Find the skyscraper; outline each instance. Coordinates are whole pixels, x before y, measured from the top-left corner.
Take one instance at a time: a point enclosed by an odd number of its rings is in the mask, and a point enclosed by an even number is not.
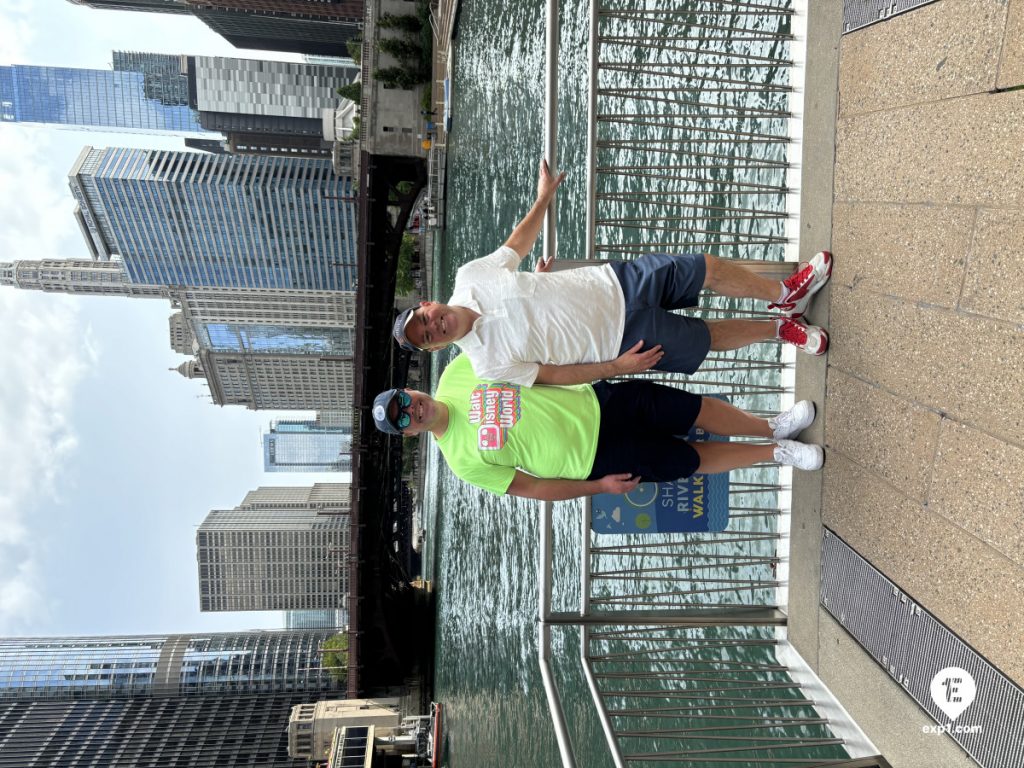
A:
[[[269,61],[223,57],[198,56],[189,58],[189,68],[194,76],[191,95],[192,102],[202,116],[224,115],[238,120],[247,115],[252,122],[246,125],[248,130],[322,136],[322,114],[325,109],[335,109],[339,100],[335,89],[352,81],[359,73],[359,67],[297,62]],[[227,123],[230,128],[239,129],[239,123]],[[261,123],[257,118],[266,118]]]
[[[337,410],[326,410],[317,412],[315,422],[318,426],[333,427],[343,427],[347,429],[351,429],[353,424],[353,413],[351,408]]]
[[[69,183],[87,219],[94,221],[109,251],[121,257],[130,282],[151,285],[330,290],[353,290],[356,272],[355,214],[350,177],[335,176],[330,161],[302,158],[218,155],[122,148],[96,149],[86,146],[69,173]]]
[[[351,328],[355,326],[355,296],[351,292],[292,290],[217,288],[213,287],[178,288],[130,283],[121,261],[98,261],[83,259],[0,261],[0,286],[69,294],[121,296],[170,299],[190,324],[213,327],[219,324],[243,327],[261,323],[310,330]]]
[[[138,285],[128,282],[122,266],[118,261],[93,261],[84,260],[21,260],[13,262],[0,262],[0,286],[9,286],[23,289],[72,294],[139,297],[150,298],[170,298],[169,290],[162,286]]]
[[[198,354],[199,359],[179,366],[178,371],[189,378],[205,378],[216,405],[243,405],[251,409],[332,409],[332,425],[350,425],[353,398],[352,335],[355,322],[354,294],[347,292],[203,287],[189,288],[129,283],[120,260],[108,261],[74,260],[30,260],[0,263],[0,286],[73,294],[170,299],[181,311],[173,316],[170,329],[171,349],[184,354]]]
[[[364,0],[334,0],[328,3],[321,0],[261,0],[258,4],[248,0],[185,0],[187,6],[194,9],[195,15],[236,47],[263,50],[285,50],[300,53],[342,56],[347,55],[346,41],[358,36],[362,27],[364,11]]]
[[[365,0],[222,0],[218,2],[213,0],[68,0],[74,4],[97,8],[184,14],[193,14],[238,48],[289,51],[301,53],[342,56],[347,55],[346,41],[358,35],[362,25]]]
[[[187,77],[183,71],[181,57],[154,53],[126,53],[114,52],[113,70],[17,65],[0,67],[0,117],[3,121],[106,129],[104,130],[201,136],[215,136],[200,125],[198,113],[189,106]]]
[[[189,379],[203,378],[208,385],[213,402],[219,405],[242,405],[251,410],[351,410],[354,400],[354,384],[352,356],[220,352],[200,349],[197,359],[178,365],[178,373]]]
[[[180,14],[190,14],[191,10],[186,5],[184,0],[68,0],[71,4],[102,9],[139,11]]]
[[[348,611],[344,609],[337,610],[308,610],[284,611],[284,623],[286,629],[326,629],[343,627],[348,624]]]
[[[272,423],[263,438],[265,472],[351,472],[351,428],[318,425],[315,421],[294,421],[280,420]]]
[[[204,611],[246,610],[316,610],[341,608],[348,589],[348,564],[350,548],[349,490],[348,484],[316,484],[306,488],[261,488],[249,493],[240,505],[232,510],[212,510],[199,528],[196,536],[199,577],[200,609]]]
[[[336,696],[345,689],[322,668],[320,647],[333,632],[308,630],[157,636],[22,638],[0,640],[0,768],[126,766],[157,768],[220,768],[224,766],[263,768],[294,768],[298,764],[288,758],[286,731],[292,705]]]
[[[334,113],[338,100],[335,89],[350,82],[359,72],[358,68],[334,63],[302,63],[199,56],[189,58],[190,103],[198,111],[201,124],[207,129],[224,133],[231,152],[242,154],[271,154],[294,157],[332,157],[333,142],[324,139],[324,112]]]

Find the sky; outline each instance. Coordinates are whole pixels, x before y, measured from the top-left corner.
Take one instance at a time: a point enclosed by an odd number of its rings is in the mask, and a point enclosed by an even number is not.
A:
[[[170,350],[168,327],[170,304],[165,300],[68,296],[0,287],[0,636],[126,634],[221,631],[282,626],[281,612],[199,612],[194,530],[211,509],[236,507],[248,491],[262,485],[302,485],[346,479],[339,475],[262,473],[261,433],[272,418],[310,418],[312,413],[255,411],[212,404],[206,386],[169,370],[187,359]],[[294,54],[237,50],[192,17],[97,10],[75,6],[63,0],[0,0],[0,65],[31,64],[107,69],[114,50],[297,60]],[[180,139],[136,134],[87,132],[0,123],[0,260],[90,257],[75,221],[66,175],[84,145],[184,149]]]

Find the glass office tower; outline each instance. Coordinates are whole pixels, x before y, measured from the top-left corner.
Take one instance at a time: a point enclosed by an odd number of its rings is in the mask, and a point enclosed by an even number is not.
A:
[[[351,472],[351,430],[347,428],[318,425],[315,421],[278,421],[271,424],[263,439],[264,455],[264,471],[269,472]]]
[[[297,629],[338,628],[347,626],[349,622],[348,611],[344,609],[337,610],[293,610],[284,612],[284,624],[286,629]]]
[[[218,136],[200,126],[198,113],[188,106],[188,83],[178,56],[149,53],[130,53],[114,52],[113,71],[59,67],[17,65],[0,67],[0,117],[4,121],[147,133],[169,133],[177,135]]]
[[[111,252],[120,256],[131,283],[153,285],[326,290],[354,290],[356,275],[355,208],[350,177],[337,177],[329,160],[285,157],[213,155],[186,152],[120,148],[97,149],[86,146],[69,174],[69,185],[84,212],[96,223]]]
[[[339,684],[321,668],[320,646],[333,632],[309,630],[160,636],[21,638],[0,640],[0,768],[112,766],[215,768],[227,765],[267,768],[293,768],[297,764],[287,756],[287,726],[291,705],[345,695]]]
[[[185,0],[69,0],[72,4],[101,9],[136,11],[182,14],[191,14],[192,10],[187,5]]]

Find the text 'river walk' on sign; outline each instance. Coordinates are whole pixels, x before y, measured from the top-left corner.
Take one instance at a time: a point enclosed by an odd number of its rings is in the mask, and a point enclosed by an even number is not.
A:
[[[712,532],[724,530],[728,526],[729,514],[729,473],[710,475],[698,474],[671,482],[659,483],[641,483],[636,489],[625,495],[599,494],[592,497],[591,526],[596,533],[605,534],[685,532]],[[725,441],[729,438],[711,434],[695,427],[689,431],[688,438],[691,442],[709,440]]]

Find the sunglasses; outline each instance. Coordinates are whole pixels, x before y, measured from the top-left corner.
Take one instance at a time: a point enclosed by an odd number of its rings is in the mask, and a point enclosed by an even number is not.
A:
[[[404,391],[400,391],[395,394],[398,402],[398,413],[394,421],[395,426],[401,430],[407,429],[411,422],[411,415],[405,410],[411,405],[412,401],[411,396]]]

